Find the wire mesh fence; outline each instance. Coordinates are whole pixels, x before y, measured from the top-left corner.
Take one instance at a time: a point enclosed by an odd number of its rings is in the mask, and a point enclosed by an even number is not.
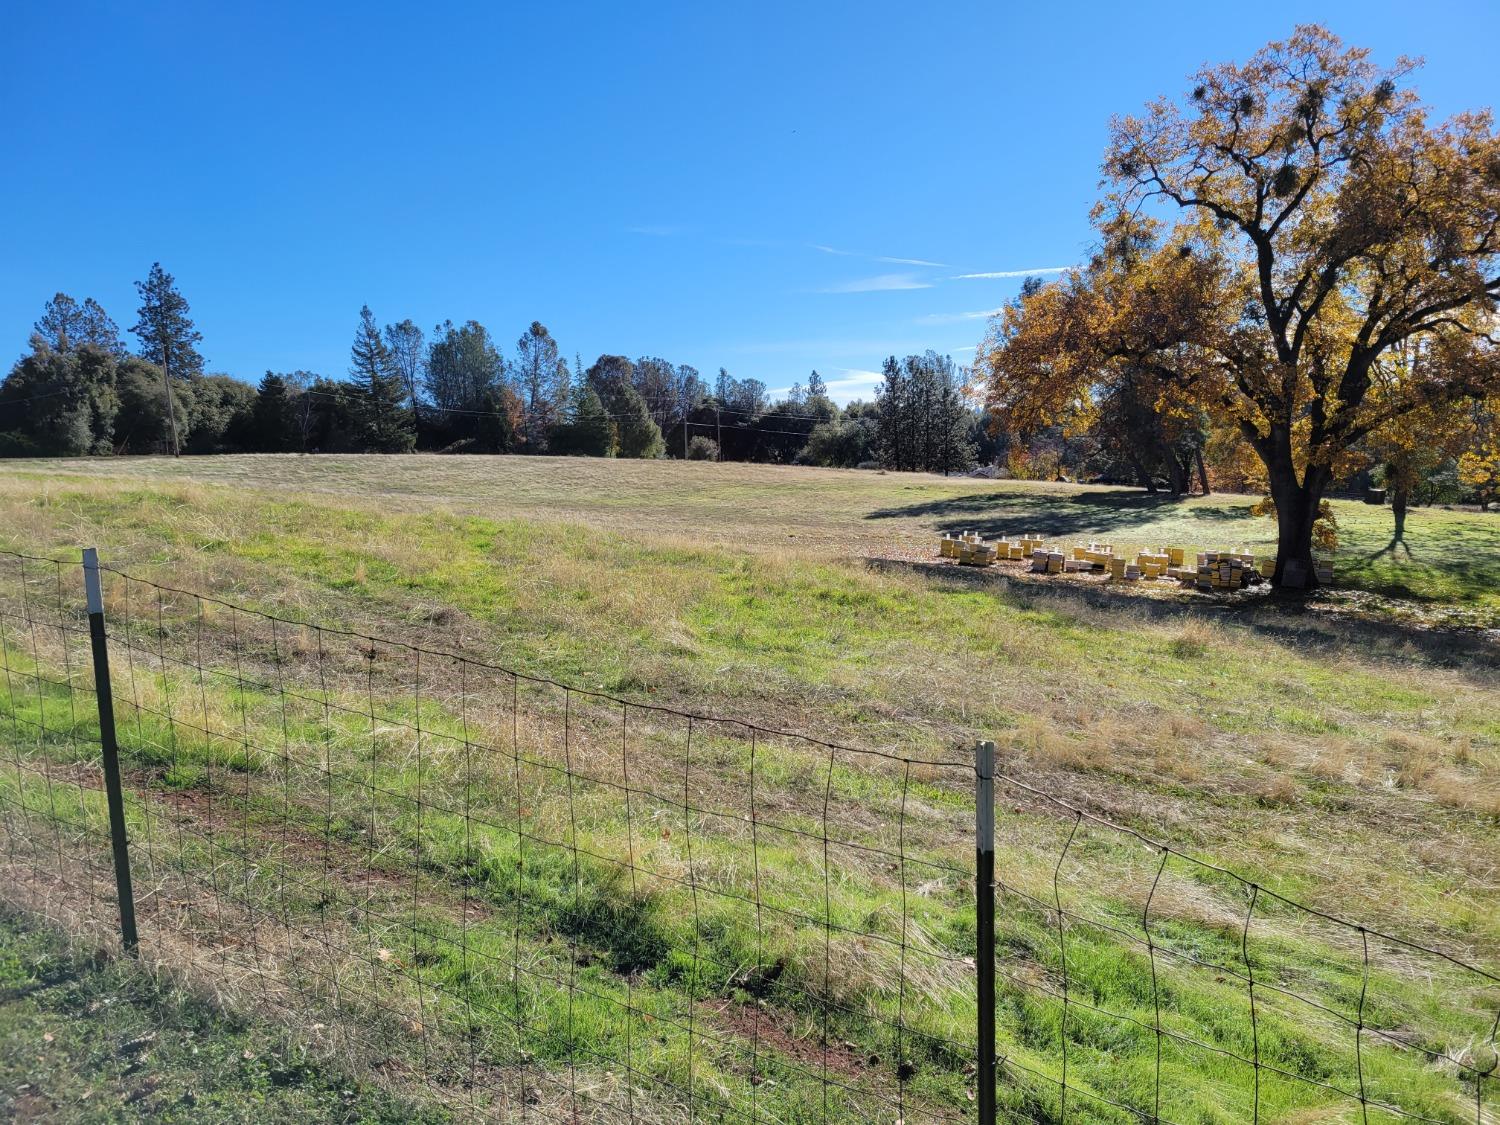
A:
[[[1461,959],[1316,911],[1003,772],[995,776],[995,882],[976,886],[976,764],[968,750],[914,758],[612,696],[420,645],[283,618],[103,567],[101,592],[141,958],[205,980],[234,1001],[275,1015],[308,1041],[395,1084],[423,1088],[464,1118],[552,1121],[961,1121],[987,1118],[991,1079],[999,1121],[1278,1121],[1304,1112],[1352,1120],[1495,1121],[1500,978]],[[77,932],[118,935],[119,913],[89,630],[78,564],[0,554],[1,792],[7,896]],[[975,948],[986,921],[993,925],[994,998],[981,1000],[988,961]],[[981,1027],[992,1030],[999,1056],[989,1065]]]

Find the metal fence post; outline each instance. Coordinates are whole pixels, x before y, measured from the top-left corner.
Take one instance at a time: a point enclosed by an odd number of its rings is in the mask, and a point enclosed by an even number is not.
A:
[[[102,593],[96,548],[85,548],[83,552],[83,565],[102,753],[102,762],[106,791],[123,948],[134,956],[139,948],[135,915],[122,784],[119,762],[103,609]]]
[[[995,931],[994,830],[994,775],[995,743],[981,740],[976,747],[976,876],[977,936],[976,965],[978,980],[978,1092],[977,1101],[979,1125],[995,1125],[997,1118],[996,1091],[997,1074],[995,1036]]]

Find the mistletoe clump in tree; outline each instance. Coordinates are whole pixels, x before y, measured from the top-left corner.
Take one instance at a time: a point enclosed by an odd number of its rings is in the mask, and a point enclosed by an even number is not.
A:
[[[1288,41],[1270,43],[1246,63],[1205,68],[1185,101],[1158,100],[1141,115],[1116,119],[1104,163],[1105,193],[1093,212],[1101,243],[1090,264],[1020,299],[993,324],[980,354],[992,408],[1020,429],[1084,414],[1122,379],[1145,380],[1162,401],[1201,405],[1216,423],[1235,428],[1261,461],[1278,522],[1277,583],[1313,582],[1313,531],[1328,484],[1357,457],[1356,445],[1411,416],[1500,388],[1496,307],[1500,291],[1500,143],[1488,113],[1465,113],[1435,126],[1406,81],[1416,65],[1404,60],[1386,71],[1321,27],[1303,26]],[[1420,362],[1384,363],[1398,348]]]

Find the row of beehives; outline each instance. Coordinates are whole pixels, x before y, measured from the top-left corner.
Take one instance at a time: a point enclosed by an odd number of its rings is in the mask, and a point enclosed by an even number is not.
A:
[[[1166,547],[1138,552],[1133,559],[1127,554],[1116,554],[1113,544],[1092,542],[1065,550],[1048,546],[1042,537],[1032,532],[1009,540],[1002,538],[991,544],[972,531],[956,535],[945,535],[941,543],[940,556],[956,559],[960,564],[984,567],[1001,560],[1028,560],[1033,573],[1104,573],[1116,581],[1168,579],[1201,589],[1239,589],[1269,579],[1275,571],[1275,559],[1257,557],[1249,550],[1196,552],[1195,560],[1189,564],[1185,547]],[[1328,584],[1332,579],[1331,562],[1318,563],[1319,583]]]

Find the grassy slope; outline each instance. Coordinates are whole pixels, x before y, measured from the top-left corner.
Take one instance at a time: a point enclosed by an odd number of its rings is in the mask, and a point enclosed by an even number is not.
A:
[[[990,534],[1034,529],[1061,538],[1104,536],[1134,546],[1174,542],[1207,547],[1246,545],[1265,550],[1275,542],[1271,521],[1249,515],[1253,499],[1228,495],[1177,501],[1125,489],[936,478],[916,475],[727,464],[616,462],[545,458],[449,458],[421,454],[389,465],[382,458],[273,456],[200,458],[177,462],[154,458],[12,462],[9,467],[39,485],[64,475],[158,482],[218,484],[282,492],[377,499],[386,510],[425,510],[437,505],[459,513],[522,516],[693,536],[755,549],[797,548],[860,554],[927,546],[934,530],[972,528]],[[1392,547],[1390,511],[1350,502],[1335,502],[1344,541],[1337,560],[1342,585],[1432,604],[1453,604],[1500,613],[1500,521],[1422,508],[1412,514],[1407,544]]]
[[[1276,889],[1493,962],[1500,947],[1494,868],[1500,697],[1492,666],[1450,657],[1433,663],[1393,623],[1379,636],[1267,615],[1228,619],[1195,603],[1185,616],[1159,616],[1127,601],[1101,606],[1057,593],[866,569],[861,557],[925,544],[933,527],[967,526],[1226,543],[1253,539],[1242,497],[1145,506],[1136,494],[743,467],[417,458],[325,460],[285,458],[230,458],[207,461],[110,463],[107,482],[85,462],[63,466],[80,480],[27,472],[0,483],[4,542],[31,550],[98,541],[118,564],[299,616],[419,637],[576,682],[817,731],[851,742],[928,754],[984,734],[1001,737],[1007,769],[1262,878]],[[1455,534],[1494,548],[1500,520],[1419,511],[1412,518],[1413,551],[1432,559]],[[1351,505],[1340,512],[1355,550],[1378,542],[1386,514]],[[1450,598],[1483,610],[1496,595],[1484,557]],[[1131,987],[1125,968],[1102,946],[1095,957],[1099,995]],[[1402,576],[1409,596],[1440,598],[1447,571],[1412,569]],[[1010,845],[1053,836],[1046,817],[1009,819]],[[1390,586],[1384,555],[1366,564],[1367,582]],[[234,490],[161,478],[190,475],[236,483]],[[285,486],[315,479],[318,491],[291,496]]]
[[[286,1041],[282,1030],[225,1016],[166,981],[153,978],[128,963],[114,963],[77,952],[57,936],[9,914],[0,914],[0,1115],[15,1122],[219,1122],[386,1123],[439,1121],[439,1116],[339,1074]]]

